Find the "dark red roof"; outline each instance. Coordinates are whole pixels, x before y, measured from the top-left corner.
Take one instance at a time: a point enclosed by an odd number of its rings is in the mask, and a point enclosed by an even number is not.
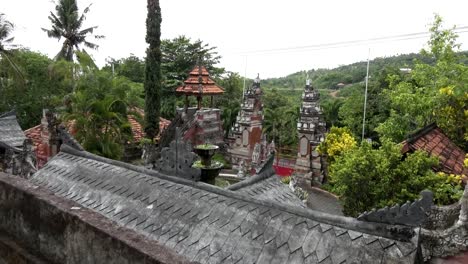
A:
[[[440,163],[438,170],[449,174],[466,175],[468,176],[468,169],[464,167],[464,161],[466,153],[461,148],[456,145],[445,135],[441,129],[434,124],[432,124],[422,129],[406,140],[402,142],[403,146],[402,151],[403,153],[412,152],[418,150],[423,150],[438,158]]]
[[[41,124],[24,131],[26,137],[32,139],[37,154],[41,156],[47,155],[47,147],[43,146],[42,141],[41,134],[43,130],[43,125]],[[134,115],[129,114],[127,117],[129,122],[131,126],[133,138],[133,142],[139,142],[144,136],[144,130],[140,122],[136,119]],[[164,118],[160,118],[160,124],[159,122],[161,132],[165,130],[169,125],[172,122]],[[72,135],[76,134],[76,130],[74,126],[74,121],[67,122],[67,129]],[[139,113],[143,119],[144,115],[144,110],[136,108],[132,110]]]
[[[42,157],[47,155],[47,151],[46,148],[42,147],[42,142],[41,135],[43,128],[42,124],[41,124],[24,131],[26,137],[32,140],[33,141],[33,145],[36,151],[37,155]]]
[[[143,127],[140,123],[135,117],[135,116],[131,114],[127,115],[128,120],[131,126],[134,142],[138,142],[145,136]],[[168,120],[161,117],[160,118],[159,126],[160,128],[160,133],[162,132],[170,125],[171,121]],[[131,110],[134,111],[138,112],[141,117],[144,118],[144,113],[143,109],[135,108]]]
[[[202,84],[202,94],[207,95],[216,95],[223,94],[224,90],[219,86],[211,79],[207,70],[204,66],[195,66],[191,72],[189,73],[189,77],[185,80],[183,85],[177,88],[176,91],[178,94],[191,95],[197,95],[200,93],[199,89],[199,85]],[[199,77],[202,79],[200,84]]]

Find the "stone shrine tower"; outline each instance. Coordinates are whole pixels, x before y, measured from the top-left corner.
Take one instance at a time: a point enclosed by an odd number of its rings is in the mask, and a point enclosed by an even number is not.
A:
[[[238,167],[242,162],[247,169],[251,169],[260,164],[264,160],[266,151],[266,140],[262,133],[263,113],[263,105],[261,100],[263,92],[260,86],[260,80],[258,75],[251,87],[244,91],[243,101],[235,123],[230,132],[230,142],[228,151],[230,155],[232,164]],[[254,155],[254,150],[256,150]]]
[[[297,124],[297,128],[299,140],[299,145],[295,168],[299,175],[303,175],[312,172],[311,178],[303,179],[309,182],[317,181],[322,182],[322,158],[316,150],[317,146],[324,140],[326,129],[326,124],[323,119],[322,110],[319,103],[320,95],[318,91],[311,86],[309,78],[307,81],[302,97],[302,104],[300,110],[300,119]]]

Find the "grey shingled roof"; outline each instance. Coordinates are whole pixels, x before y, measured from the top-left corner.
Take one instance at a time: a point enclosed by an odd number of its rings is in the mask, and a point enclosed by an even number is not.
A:
[[[356,219],[330,215],[303,208],[294,207],[256,199],[250,196],[201,183],[164,175],[157,172],[96,156],[83,151],[78,151],[62,145],[61,152],[34,175],[31,181],[46,188],[57,195],[73,200],[85,207],[92,209],[115,221],[119,224],[143,234],[192,260],[202,263],[409,263],[415,263],[418,239],[417,233],[413,228],[375,223],[361,222]]]
[[[15,111],[0,114],[0,144],[16,148],[22,146],[24,141],[26,138],[17,120]]]
[[[314,187],[308,189],[309,197],[308,195],[307,204],[308,208],[319,211],[331,214],[338,215],[343,215],[343,209],[338,198],[333,195],[322,190]]]
[[[226,189],[242,193],[253,198],[257,200],[267,201],[271,201],[277,203],[283,204],[288,206],[292,206],[305,207],[304,203],[295,195],[288,185],[281,183],[279,176],[274,174],[266,175],[258,174],[238,183],[228,186]]]

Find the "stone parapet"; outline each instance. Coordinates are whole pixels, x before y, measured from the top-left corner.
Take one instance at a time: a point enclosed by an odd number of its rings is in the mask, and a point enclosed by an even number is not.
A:
[[[0,173],[0,252],[9,252],[9,254],[0,254],[0,263],[65,263],[69,264],[88,263],[140,263],[144,264],[157,263],[191,263],[187,260],[169,249],[154,241],[149,240],[133,231],[119,226],[103,216],[72,201],[61,198],[40,187],[34,185],[24,179]]]

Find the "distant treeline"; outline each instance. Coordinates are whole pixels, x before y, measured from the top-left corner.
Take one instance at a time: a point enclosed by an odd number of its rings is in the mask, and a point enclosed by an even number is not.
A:
[[[299,89],[304,87],[308,73],[314,87],[320,89],[336,89],[340,88],[340,84],[348,85],[358,83],[365,80],[367,61],[362,61],[351,64],[342,66],[332,69],[314,69],[306,71],[302,71],[291,74],[284,77],[267,79],[262,81],[263,87],[273,89],[271,88],[282,89]],[[420,54],[412,53],[410,54],[406,54],[388,57],[376,58],[370,61],[370,73],[379,72],[386,67],[399,68],[411,68],[414,66],[414,62],[417,61],[427,64],[433,64],[435,60]],[[463,64],[468,64],[468,51],[462,51],[460,57]]]

